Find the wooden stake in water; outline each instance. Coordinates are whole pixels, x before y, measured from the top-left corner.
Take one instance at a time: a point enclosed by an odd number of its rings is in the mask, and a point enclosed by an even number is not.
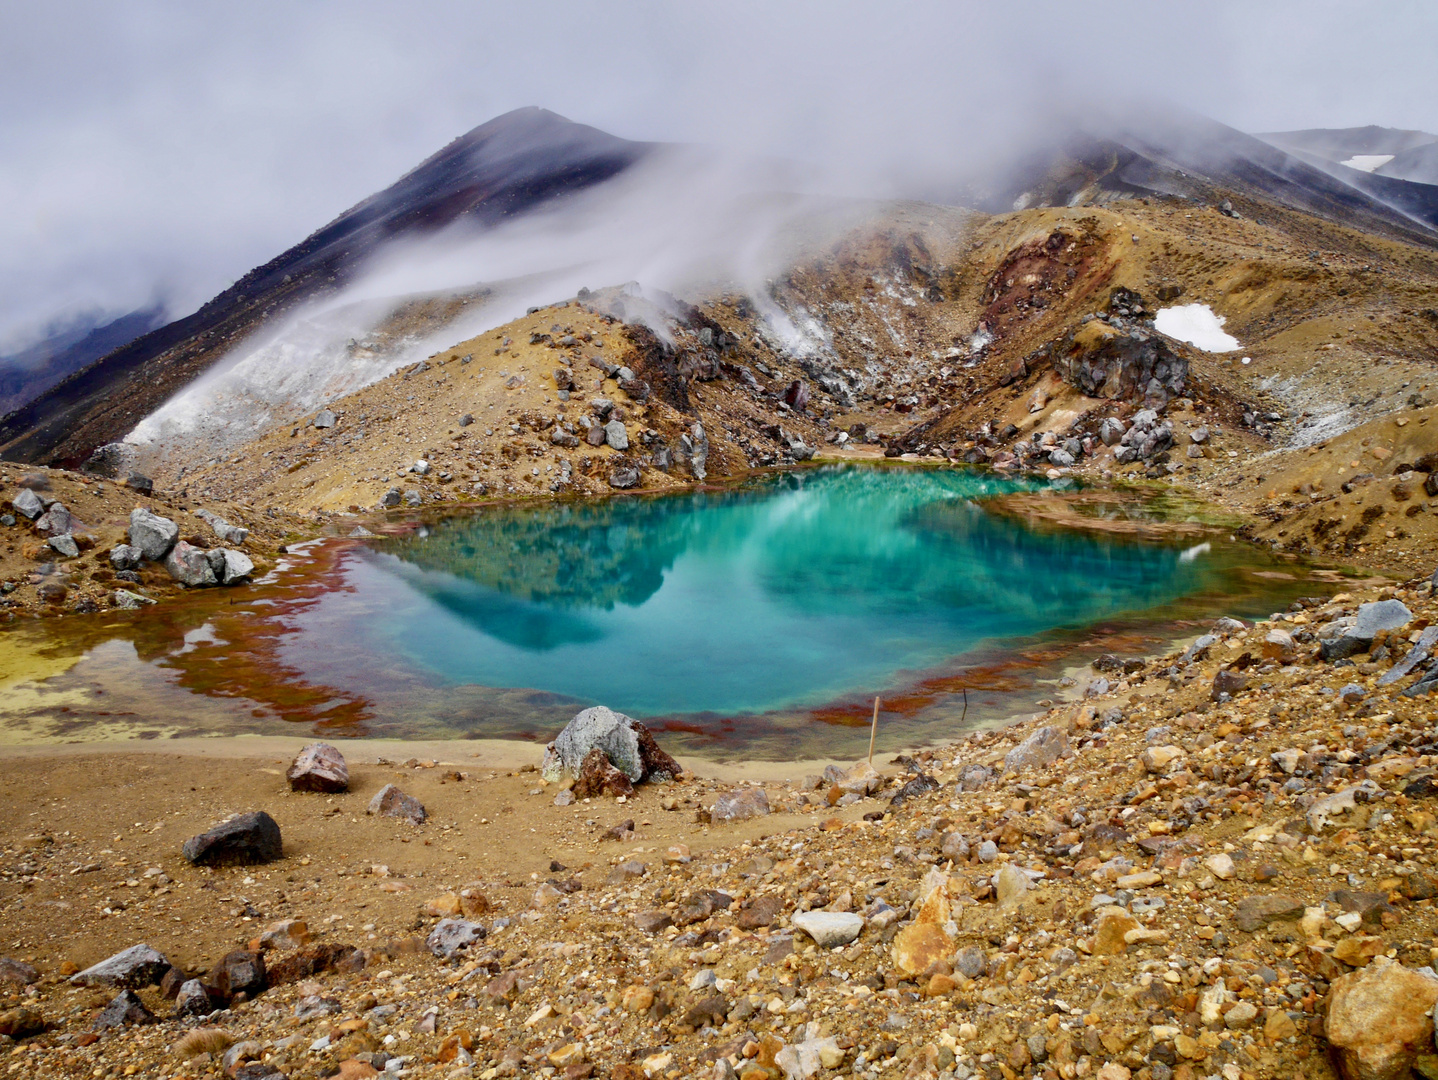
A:
[[[871,737],[868,758],[869,765],[872,765],[872,761],[877,727],[877,723],[880,703],[880,699],[877,695],[874,702],[873,716],[871,724]]]

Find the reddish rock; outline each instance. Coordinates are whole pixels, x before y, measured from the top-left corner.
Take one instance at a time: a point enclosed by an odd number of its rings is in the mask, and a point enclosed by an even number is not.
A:
[[[392,784],[386,784],[372,799],[367,808],[367,813],[376,815],[402,818],[417,826],[423,823],[427,818],[427,811],[419,800],[406,794]]]
[[[628,776],[613,765],[603,750],[596,748],[589,751],[583,759],[572,791],[575,798],[590,798],[602,796],[615,797],[633,795],[634,787]]]
[[[349,772],[344,757],[336,747],[322,743],[314,743],[303,748],[287,772],[286,776],[292,791],[310,791],[333,793],[347,791],[349,783]]]
[[[251,1000],[269,987],[263,953],[238,950],[225,955],[212,970],[206,983],[211,986],[226,1000],[232,999],[236,994],[243,993]]]
[[[299,981],[325,971],[338,970],[361,970],[365,964],[363,954],[350,945],[333,943],[306,946],[299,949],[267,968],[267,979],[270,986],[279,986]]]

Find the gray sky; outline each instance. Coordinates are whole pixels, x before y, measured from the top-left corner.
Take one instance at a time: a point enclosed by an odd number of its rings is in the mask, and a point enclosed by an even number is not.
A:
[[[722,2],[407,1],[90,2],[0,2],[0,352],[59,314],[97,307],[119,313],[161,296],[182,314],[399,175],[458,134],[512,107],[535,104],[630,138],[709,142],[809,159],[853,175],[932,173],[966,164],[1052,108],[1105,100],[1172,100],[1248,131],[1375,123],[1438,131],[1438,5],[1428,2],[1111,3],[1102,7],[1053,2],[726,0]]]

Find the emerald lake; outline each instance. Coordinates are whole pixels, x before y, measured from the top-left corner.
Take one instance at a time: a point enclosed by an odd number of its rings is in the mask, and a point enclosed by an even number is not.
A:
[[[515,737],[546,740],[580,707],[598,702],[650,722],[684,752],[775,757],[844,755],[865,741],[872,696],[885,698],[881,744],[914,745],[1027,709],[1055,694],[1062,669],[1108,650],[1132,656],[1220,615],[1263,616],[1313,588],[1300,566],[1278,563],[1212,529],[1164,531],[1067,527],[997,506],[1017,498],[1042,506],[1074,497],[1045,483],[968,469],[831,465],[760,477],[738,486],[667,495],[493,506],[438,521],[397,521],[375,539],[321,541],[245,596],[197,592],[166,614],[164,606],[74,642],[78,657],[0,710],[0,720],[57,738],[87,737],[86,717],[108,729],[152,722],[151,734],[279,732],[438,738]],[[55,656],[59,627],[13,630],[45,645]],[[1144,518],[1141,504],[1115,498],[1112,514]]]

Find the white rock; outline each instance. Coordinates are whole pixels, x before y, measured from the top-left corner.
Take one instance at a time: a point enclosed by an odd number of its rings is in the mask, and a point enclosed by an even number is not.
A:
[[[852,913],[819,911],[797,913],[792,919],[793,925],[811,936],[820,947],[830,948],[847,944],[858,937],[864,926],[864,919],[859,915]]]

